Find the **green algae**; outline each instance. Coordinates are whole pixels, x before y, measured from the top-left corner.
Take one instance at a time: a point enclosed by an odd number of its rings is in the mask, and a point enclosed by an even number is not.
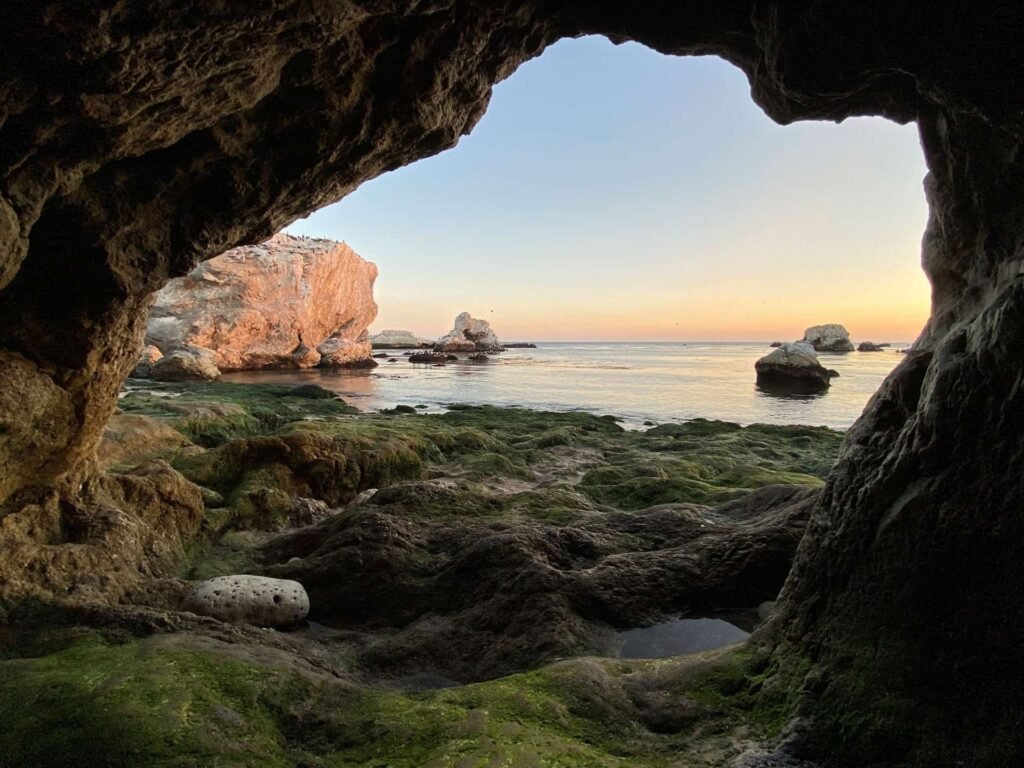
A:
[[[408,413],[406,408],[388,413],[355,415],[343,401],[327,398],[320,388],[303,395],[303,389],[277,385],[204,383],[196,384],[156,384],[129,392],[121,401],[123,411],[161,417],[207,451],[179,454],[172,462],[190,480],[223,496],[229,518],[208,529],[282,527],[287,519],[287,496],[309,496],[335,506],[347,503],[364,490],[427,477],[452,476],[465,485],[511,481],[534,483],[538,497],[525,504],[499,504],[495,514],[521,513],[550,522],[570,523],[588,510],[575,499],[566,506],[563,491],[552,491],[545,501],[548,489],[571,484],[594,505],[629,510],[671,503],[717,504],[770,484],[820,485],[837,456],[841,435],[826,428],[740,424],[704,420],[658,425],[644,431],[626,431],[611,417],[578,412],[548,412],[489,406],[452,405],[442,414]]]
[[[112,646],[91,640],[47,656],[0,663],[0,716],[9,727],[0,736],[0,765],[190,766],[194,765],[419,766],[656,766],[718,764],[735,752],[734,733],[770,739],[791,719],[799,675],[783,675],[748,648],[695,659],[629,662],[583,658],[460,688],[411,694],[362,686],[295,671],[290,664],[255,664],[220,653],[172,648],[148,641]],[[193,544],[180,573],[195,578],[257,570],[258,530],[286,526],[293,496],[307,496],[341,507],[373,487],[372,512],[421,522],[479,521],[496,527],[519,517],[559,527],[614,509],[634,510],[665,503],[717,503],[771,483],[820,485],[838,453],[841,435],[828,429],[735,424],[701,420],[628,432],[608,416],[455,405],[445,414],[356,414],[340,400],[292,395],[290,387],[216,384],[157,385],[122,398],[122,410],[164,419],[198,446],[175,457],[175,468],[211,492],[204,522],[206,538]],[[370,514],[370,506],[351,506],[341,516]],[[446,487],[428,480],[455,480]]]
[[[375,766],[382,768],[493,766],[549,766],[615,768],[690,764],[688,755],[710,765],[735,753],[734,734],[755,730],[758,737],[775,735],[789,712],[761,712],[749,651],[741,648],[684,659],[644,662],[579,659],[496,680],[446,690],[407,693],[355,685],[285,659],[279,652],[259,652],[203,639],[168,644],[159,639],[115,645],[88,638],[49,656],[0,662],[0,714],[6,726],[0,734],[0,766],[248,766]],[[677,716],[672,728],[651,728],[652,704],[672,695]]]

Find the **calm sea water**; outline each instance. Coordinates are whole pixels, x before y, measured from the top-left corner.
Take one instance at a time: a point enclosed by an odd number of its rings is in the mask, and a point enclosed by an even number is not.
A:
[[[316,383],[337,392],[362,411],[422,403],[435,411],[451,403],[489,404],[553,410],[583,410],[622,417],[628,426],[636,426],[646,420],[661,422],[701,417],[751,423],[824,425],[841,429],[851,426],[887,374],[904,358],[895,351],[905,344],[878,353],[820,354],[822,364],[841,373],[827,393],[815,396],[781,397],[761,392],[755,386],[754,361],[771,350],[764,343],[538,343],[538,348],[509,350],[484,363],[462,361],[441,366],[412,366],[400,352],[389,353],[399,360],[370,370],[331,372],[318,370],[247,372],[225,375],[225,381],[281,383]]]

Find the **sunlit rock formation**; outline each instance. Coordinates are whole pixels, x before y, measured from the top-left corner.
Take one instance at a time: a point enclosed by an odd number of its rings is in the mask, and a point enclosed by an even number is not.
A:
[[[765,389],[786,392],[821,392],[827,390],[830,385],[830,373],[820,363],[812,347],[807,343],[797,342],[795,343],[784,343],[767,355],[756,361],[755,366],[757,385]]]
[[[919,127],[930,211],[921,262],[932,286],[931,318],[920,336],[847,434],[770,622],[746,646],[759,664],[732,679],[747,704],[770,691],[785,693],[765,738],[790,736],[771,766],[811,757],[838,766],[1015,766],[1024,750],[1020,638],[1024,633],[1024,605],[1015,586],[1024,583],[1024,461],[1018,424],[1024,409],[1024,281],[1024,60],[1020,55],[1024,7],[1019,1],[906,3],[744,2],[701,3],[483,2],[300,3],[289,0],[228,4],[42,0],[12,3],[0,33],[5,52],[0,74],[0,572],[0,584],[12,592],[112,599],[116,584],[169,569],[203,517],[200,495],[165,466],[116,475],[98,473],[92,456],[125,377],[138,361],[151,293],[229,247],[262,241],[298,217],[342,197],[370,178],[454,146],[482,117],[494,85],[558,39],[594,34],[638,42],[670,55],[720,55],[746,73],[753,100],[777,123],[877,115]]]
[[[259,245],[235,248],[202,263],[185,276],[171,281],[156,295],[147,326],[146,341],[166,356],[188,346],[212,350],[216,365],[221,371],[310,367],[321,362],[332,367],[364,363],[370,356],[370,345],[365,331],[378,312],[372,295],[377,266],[364,260],[343,242],[295,237],[282,233]]]
[[[825,324],[807,328],[801,341],[811,345],[816,352],[849,352],[855,349],[850,339],[848,330],[842,325],[838,324]]]
[[[450,353],[461,352],[496,351],[502,349],[501,344],[487,320],[474,318],[467,312],[462,312],[456,317],[453,329],[435,343],[435,347],[438,351]]]

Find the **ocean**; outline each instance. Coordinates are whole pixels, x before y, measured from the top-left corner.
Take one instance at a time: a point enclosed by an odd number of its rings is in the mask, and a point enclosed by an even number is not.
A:
[[[759,391],[755,385],[754,361],[770,351],[768,344],[731,342],[643,343],[555,342],[538,344],[536,349],[511,349],[482,364],[463,360],[442,366],[411,365],[401,352],[390,353],[398,362],[380,361],[378,368],[352,371],[261,371],[226,374],[224,381],[304,384],[313,382],[336,392],[360,410],[372,411],[401,405],[425,405],[433,412],[453,403],[488,404],[548,410],[582,410],[621,417],[625,426],[640,426],[644,421],[663,422],[703,418],[752,423],[823,425],[843,430],[852,424],[887,374],[901,361],[902,343],[878,353],[819,354],[822,365],[840,372],[828,392],[818,395],[780,397]]]

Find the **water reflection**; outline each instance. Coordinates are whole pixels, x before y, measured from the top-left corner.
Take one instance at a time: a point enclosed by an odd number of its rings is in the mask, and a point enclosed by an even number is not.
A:
[[[620,653],[621,658],[651,659],[663,658],[710,650],[732,644],[748,637],[749,633],[721,619],[701,618],[697,619],[677,619],[649,627],[628,630],[618,634],[623,643]]]
[[[662,423],[702,417],[743,423],[806,424],[846,428],[855,420],[880,383],[902,357],[896,353],[851,353],[844,355],[821,355],[822,364],[841,373],[826,394],[770,393],[755,387],[754,362],[766,353],[767,345],[730,343],[686,344],[628,344],[540,343],[536,349],[514,349],[493,357],[485,364],[462,360],[434,366],[413,365],[399,353],[392,353],[399,363],[384,362],[376,368],[347,371],[264,371],[227,374],[224,381],[300,384],[317,383],[336,392],[364,411],[427,403],[434,411],[452,403],[515,405],[544,410],[583,410],[622,417],[627,426],[639,428],[646,419]]]

